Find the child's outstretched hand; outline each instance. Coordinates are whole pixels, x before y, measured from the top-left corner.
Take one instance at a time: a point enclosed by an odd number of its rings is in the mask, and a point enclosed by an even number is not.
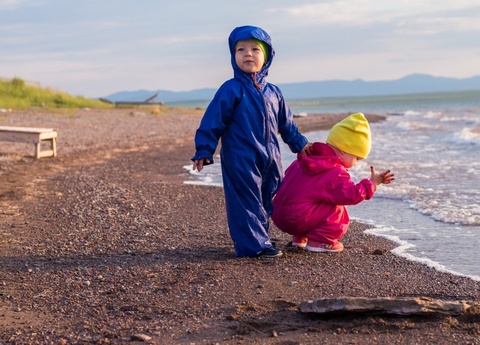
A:
[[[196,160],[194,161],[192,169],[194,170],[197,169],[199,173],[202,170],[204,165],[210,164],[210,159],[206,158],[202,158],[198,160]]]
[[[371,172],[371,176],[370,179],[375,186],[382,184],[389,184],[395,180],[395,176],[394,173],[389,170],[387,170],[379,174],[376,173],[375,169],[372,165],[370,168]]]

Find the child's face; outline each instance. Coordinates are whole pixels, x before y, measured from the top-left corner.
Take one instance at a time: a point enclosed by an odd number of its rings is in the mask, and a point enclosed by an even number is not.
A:
[[[258,44],[251,40],[244,40],[237,43],[235,49],[235,59],[236,63],[241,70],[246,73],[254,73],[260,71],[264,64],[265,58],[263,52]]]
[[[342,162],[343,166],[348,169],[354,167],[357,163],[359,161],[363,159],[358,157],[357,157],[348,153],[342,152],[340,156],[339,157]]]

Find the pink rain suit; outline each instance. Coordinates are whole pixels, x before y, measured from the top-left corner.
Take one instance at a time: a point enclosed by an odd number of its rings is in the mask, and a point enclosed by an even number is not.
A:
[[[332,245],[345,235],[348,228],[350,219],[345,206],[357,204],[373,197],[376,188],[369,179],[363,179],[357,185],[352,181],[349,173],[331,147],[323,143],[314,143],[311,149],[313,155],[307,156],[298,153],[297,160],[293,162],[285,172],[285,178],[278,192],[273,200],[274,208],[272,215],[272,219],[276,226],[284,232],[294,235],[304,236],[315,241]]]

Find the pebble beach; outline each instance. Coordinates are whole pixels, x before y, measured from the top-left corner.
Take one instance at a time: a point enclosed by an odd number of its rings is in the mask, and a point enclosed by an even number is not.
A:
[[[272,226],[272,237],[285,252],[284,257],[272,260],[235,258],[227,227],[223,191],[218,187],[184,184],[191,176],[183,168],[194,154],[193,136],[202,115],[201,110],[162,107],[153,112],[148,108],[129,109],[29,110],[0,113],[0,125],[54,128],[59,130],[58,157],[34,159],[32,144],[2,142],[0,153],[0,300],[0,344],[109,344],[132,343],[175,344],[480,344],[480,283],[464,277],[450,275],[391,254],[396,243],[364,233],[368,226],[354,221],[343,240],[346,249],[342,253],[320,254],[295,250],[285,247],[290,238]],[[336,297],[422,297],[450,301],[468,301],[473,307],[458,317],[435,314],[430,316],[336,315],[325,317],[299,313],[301,301]],[[326,129],[348,114],[311,114],[295,119],[302,132]],[[369,121],[382,121],[382,116],[366,114]]]

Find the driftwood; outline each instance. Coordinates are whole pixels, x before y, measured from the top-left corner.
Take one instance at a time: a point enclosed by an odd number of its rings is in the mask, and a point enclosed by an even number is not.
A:
[[[455,315],[460,315],[466,312],[472,306],[470,302],[462,301],[445,301],[425,297],[407,298],[391,298],[387,297],[381,298],[373,298],[343,297],[345,298],[323,299],[318,299],[311,301],[305,301],[300,304],[300,311],[303,313],[311,313],[331,315],[372,314],[412,315],[426,315],[430,314]]]
[[[99,100],[106,103],[113,104],[117,107],[126,106],[132,106],[153,105],[162,105],[165,103],[161,102],[151,102],[160,94],[158,93],[157,93],[143,101],[118,101],[114,102],[104,98],[99,98]]]

